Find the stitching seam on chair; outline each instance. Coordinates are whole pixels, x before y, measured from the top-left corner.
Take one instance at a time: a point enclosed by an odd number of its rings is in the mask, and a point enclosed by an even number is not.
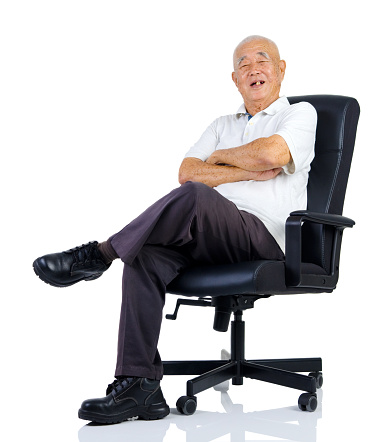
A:
[[[338,162],[336,168],[336,172],[334,175],[334,177],[326,207],[327,213],[328,213],[332,197],[337,179],[342,158],[343,149],[344,131],[345,133],[345,122],[347,110],[349,106],[349,104],[345,107],[342,122],[342,129],[339,141],[339,146],[343,148],[341,149],[339,149],[339,155]]]
[[[342,123],[342,130],[340,136],[339,143],[339,147],[340,145],[338,160],[334,177],[329,194],[328,200],[326,206],[326,213],[329,213],[329,210],[336,183],[339,172],[339,169],[342,161],[343,149],[344,145],[343,144],[345,128],[345,123],[347,111],[351,103],[347,103],[344,110],[343,114]],[[325,230],[323,230],[322,239],[322,264],[325,269]]]

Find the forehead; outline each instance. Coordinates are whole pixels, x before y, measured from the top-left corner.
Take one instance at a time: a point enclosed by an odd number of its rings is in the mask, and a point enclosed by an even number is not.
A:
[[[235,52],[235,63],[239,64],[240,62],[246,58],[259,57],[267,58],[271,59],[275,58],[276,54],[275,48],[268,41],[264,40],[255,40],[244,44],[237,48]]]

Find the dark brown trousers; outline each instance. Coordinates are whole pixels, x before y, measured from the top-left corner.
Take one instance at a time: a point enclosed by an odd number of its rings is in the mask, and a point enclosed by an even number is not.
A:
[[[185,267],[196,264],[212,264],[231,263],[259,259],[283,259],[283,253],[274,239],[260,220],[254,215],[238,210],[236,206],[213,189],[201,183],[187,182],[155,203],[118,233],[110,237],[111,244],[124,263],[122,304],[120,318],[116,375],[126,375],[161,379],[163,375],[163,367],[157,347],[167,286]]]

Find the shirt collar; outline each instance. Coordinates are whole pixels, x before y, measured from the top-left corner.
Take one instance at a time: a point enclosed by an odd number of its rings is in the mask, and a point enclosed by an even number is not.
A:
[[[267,108],[262,111],[258,112],[260,113],[263,112],[269,115],[274,115],[281,110],[287,106],[291,105],[285,95],[276,100]],[[237,116],[249,115],[245,107],[245,106],[244,102],[239,108],[236,113]]]

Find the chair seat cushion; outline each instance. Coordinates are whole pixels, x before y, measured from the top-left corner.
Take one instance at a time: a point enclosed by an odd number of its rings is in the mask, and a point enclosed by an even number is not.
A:
[[[174,294],[186,296],[196,296],[200,297],[205,296],[221,296],[251,294],[255,295],[288,294],[318,292],[322,290],[299,288],[287,288],[285,284],[285,261],[258,260],[253,261],[222,265],[193,267],[187,269],[168,285],[167,292]],[[326,273],[323,268],[313,264],[306,264],[302,263],[302,273],[318,275],[325,275]]]

